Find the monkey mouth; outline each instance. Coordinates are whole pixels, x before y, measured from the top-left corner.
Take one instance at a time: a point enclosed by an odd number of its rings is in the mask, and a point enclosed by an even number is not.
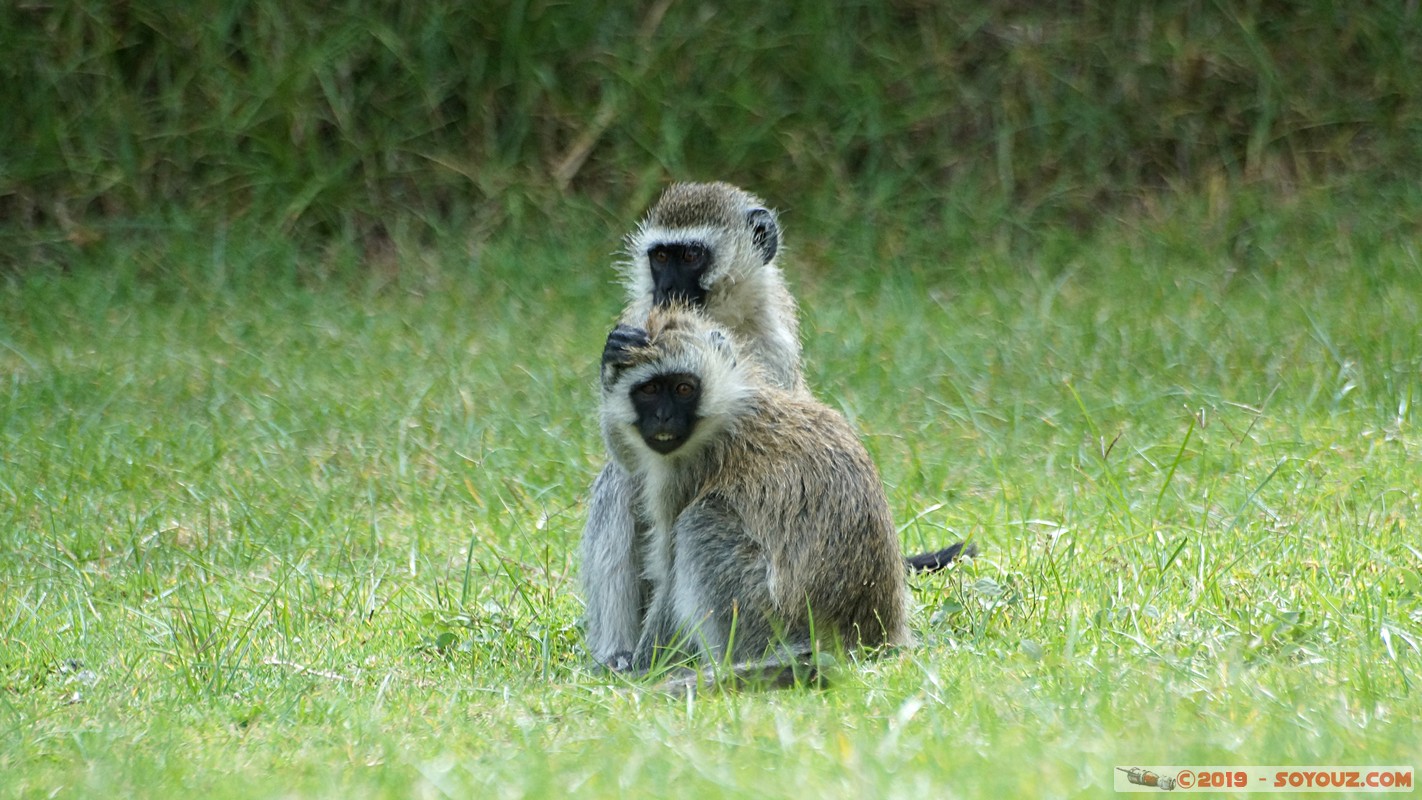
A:
[[[676,433],[665,431],[659,431],[643,438],[647,446],[659,454],[666,455],[678,449],[685,441],[685,437]]]
[[[679,304],[684,304],[696,308],[704,308],[708,290],[696,283],[665,288],[657,287],[654,291],[654,305],[660,307],[666,307]]]

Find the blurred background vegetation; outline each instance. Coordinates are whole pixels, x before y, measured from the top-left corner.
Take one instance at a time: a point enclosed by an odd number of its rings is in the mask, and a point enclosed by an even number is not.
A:
[[[797,239],[866,219],[878,231],[943,225],[986,237],[1047,227],[1083,229],[1166,196],[1216,189],[1288,194],[1303,186],[1375,187],[1417,183],[1422,156],[1422,19],[1417,2],[1167,0],[1157,3],[1044,3],[1033,0],[820,2],[466,0],[325,2],[313,0],[12,0],[0,14],[0,246],[11,266],[65,260],[105,241],[179,224],[189,231],[271,231],[315,253],[335,242],[366,258],[449,236],[478,239],[543,231],[551,220],[593,219],[621,231],[669,179],[725,179],[747,185],[793,215]]]

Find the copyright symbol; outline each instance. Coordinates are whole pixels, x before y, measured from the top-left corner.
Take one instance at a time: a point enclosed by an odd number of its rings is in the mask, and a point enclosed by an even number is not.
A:
[[[1181,770],[1176,778],[1176,782],[1179,787],[1185,789],[1193,788],[1194,782],[1194,776],[1191,770]]]

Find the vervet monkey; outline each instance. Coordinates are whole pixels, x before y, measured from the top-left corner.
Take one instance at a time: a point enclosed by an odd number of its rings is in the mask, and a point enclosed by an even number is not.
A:
[[[694,656],[703,661],[736,661],[788,654],[794,656],[829,647],[859,648],[909,643],[904,563],[882,485],[872,461],[844,417],[803,392],[786,391],[766,376],[763,364],[741,356],[739,342],[705,316],[680,305],[652,309],[644,330],[621,324],[608,338],[602,365],[603,426],[614,457],[636,480],[636,510],[648,527],[642,566],[651,586],[650,606],[631,658],[631,668],[643,672],[662,660]]]
[[[781,232],[774,212],[759,198],[726,183],[679,183],[668,187],[627,240],[626,253],[620,267],[628,295],[625,318],[645,320],[652,309],[676,301],[694,305],[745,343],[743,357],[761,362],[767,378],[788,391],[804,391],[796,307],[775,259],[782,251]],[[632,511],[636,488],[627,473],[614,461],[607,464],[592,485],[588,519],[582,541],[581,579],[586,605],[585,624],[588,648],[598,662],[623,668],[639,636],[651,597],[638,542],[647,524]]]
[[[628,296],[623,319],[646,320],[652,309],[674,303],[689,304],[735,337],[742,359],[758,364],[765,381],[787,392],[804,393],[796,306],[775,259],[784,250],[776,214],[759,198],[727,183],[680,183],[669,186],[628,239],[625,257],[620,266]],[[592,485],[588,519],[582,539],[581,579],[586,603],[585,627],[588,647],[597,662],[624,669],[644,625],[651,598],[640,542],[649,524],[634,511],[635,482],[614,459],[606,465]],[[915,571],[935,570],[961,555],[962,544],[915,557],[907,563]]]

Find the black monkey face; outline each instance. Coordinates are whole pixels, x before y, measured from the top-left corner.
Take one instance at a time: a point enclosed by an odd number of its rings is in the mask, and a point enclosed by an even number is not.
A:
[[[697,376],[681,373],[670,373],[654,377],[633,387],[630,392],[630,397],[637,416],[636,424],[640,435],[648,447],[659,454],[667,455],[680,448],[690,437],[697,421],[696,413],[701,395],[701,384]]]
[[[678,302],[701,308],[704,304],[707,292],[701,280],[713,263],[713,252],[703,243],[694,241],[681,243],[660,243],[649,249],[647,254],[653,280],[654,304],[658,306],[667,306]]]

